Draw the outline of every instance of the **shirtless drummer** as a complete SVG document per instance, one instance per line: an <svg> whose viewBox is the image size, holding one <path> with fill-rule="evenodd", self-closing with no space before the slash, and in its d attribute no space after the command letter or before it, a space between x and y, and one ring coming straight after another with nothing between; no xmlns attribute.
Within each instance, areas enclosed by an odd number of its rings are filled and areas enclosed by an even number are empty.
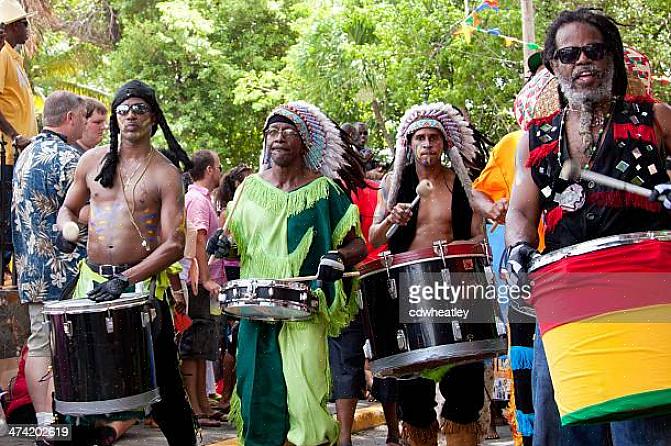
<svg viewBox="0 0 671 446"><path fill-rule="evenodd" d="M171 446L197 445L192 412L187 401L178 367L177 350L174 341L174 329L164 294L169 285L165 269L183 257L185 239L184 226L184 195L180 171L151 144L151 138L160 125L171 154L189 169L189 158L174 137L157 102L154 90L141 81L133 80L121 87L114 98L110 123L110 146L91 149L83 155L76 169L74 181L59 212L57 223L61 231L67 222L76 222L80 209L90 201L90 216L88 226L88 259L80 263L80 276L73 298L87 297L98 302L117 299L125 292L134 292L136 283L156 280L155 295L161 322L160 333L153 338L156 376L162 400L152 406L154 418ZM59 236L64 251L68 249L67 242Z"/></svg>
<svg viewBox="0 0 671 446"><path fill-rule="evenodd" d="M396 150L393 171L383 180L374 219L369 235L374 247L387 243L392 254L429 247L437 240L479 242L483 240L483 222L471 209L467 196L471 183L461 155L473 160L476 151L471 129L458 110L443 102L413 106L403 117L397 133ZM479 412L484 403L484 367L481 362L452 368L440 379L440 391L447 398L441 412L443 430L450 446L477 445ZM436 445L438 430L435 408L435 381L423 378L399 381L399 404L402 423L402 438L412 446ZM418 182L427 179L434 185L429 202L420 201L417 213L411 210L409 204L415 198ZM387 240L386 234L393 224L400 224L398 231ZM451 161L452 168L445 167L440 160L445 153ZM455 148L455 141L461 148L461 153Z"/></svg>

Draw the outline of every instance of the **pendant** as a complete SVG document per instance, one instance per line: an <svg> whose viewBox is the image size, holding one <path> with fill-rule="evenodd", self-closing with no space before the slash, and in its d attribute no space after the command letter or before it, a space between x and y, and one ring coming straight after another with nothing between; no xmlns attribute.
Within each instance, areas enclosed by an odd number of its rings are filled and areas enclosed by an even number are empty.
<svg viewBox="0 0 671 446"><path fill-rule="evenodd" d="M146 239L143 239L141 245L148 253L151 249L149 245L149 244Z"/></svg>
<svg viewBox="0 0 671 446"><path fill-rule="evenodd" d="M560 194L559 201L559 206L565 211L569 212L573 212L580 209L584 205L585 201L585 193L583 188L580 184L574 183L568 187Z"/></svg>

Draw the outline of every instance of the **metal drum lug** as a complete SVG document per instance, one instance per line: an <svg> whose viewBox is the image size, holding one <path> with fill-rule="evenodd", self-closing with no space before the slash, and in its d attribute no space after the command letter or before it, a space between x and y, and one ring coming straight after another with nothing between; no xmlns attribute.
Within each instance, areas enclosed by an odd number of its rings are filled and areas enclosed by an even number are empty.
<svg viewBox="0 0 671 446"><path fill-rule="evenodd" d="M149 325L150 321L150 316L148 312L144 311L142 311L140 317L141 315L141 324L143 328L145 328Z"/></svg>
<svg viewBox="0 0 671 446"><path fill-rule="evenodd" d="M388 250L385 251L381 252L378 255L381 259L383 265L387 270L388 274L389 272L389 268L393 265L394 255Z"/></svg>
<svg viewBox="0 0 671 446"><path fill-rule="evenodd" d="M373 357L372 353L372 349L370 339L366 339L364 346L363 345L364 357L370 361Z"/></svg>
<svg viewBox="0 0 671 446"><path fill-rule="evenodd" d="M451 277L450 270L446 268L442 268L441 271L441 276L443 281L448 287L451 286Z"/></svg>
<svg viewBox="0 0 671 446"><path fill-rule="evenodd" d="M393 278L388 278L387 281L387 285L389 294L391 299L396 300L398 299L398 293L395 279Z"/></svg>
<svg viewBox="0 0 671 446"><path fill-rule="evenodd" d="M462 341L463 337L461 332L460 325L458 321L452 321L452 329L453 337L455 341Z"/></svg>
<svg viewBox="0 0 671 446"><path fill-rule="evenodd" d="M407 351L408 349L407 339L405 334L403 330L399 329L396 335L397 343L399 350L403 351Z"/></svg>
<svg viewBox="0 0 671 446"><path fill-rule="evenodd" d="M440 256L443 263L443 268L447 268L446 260L445 259L445 255L447 248L448 242L445 240L437 240L439 241L434 241L432 245L433 246L433 250L436 255Z"/></svg>
<svg viewBox="0 0 671 446"><path fill-rule="evenodd" d="M363 309L364 304L363 302L363 298L362 291L359 289L354 292L354 296L355 298L359 309Z"/></svg>
<svg viewBox="0 0 671 446"><path fill-rule="evenodd" d="M63 324L63 330L65 334L69 337L72 337L73 333L73 330L71 321L67 321L67 319Z"/></svg>
<svg viewBox="0 0 671 446"><path fill-rule="evenodd" d="M114 323L110 310L108 309L106 318L105 319L106 330L108 334L110 334L114 332Z"/></svg>

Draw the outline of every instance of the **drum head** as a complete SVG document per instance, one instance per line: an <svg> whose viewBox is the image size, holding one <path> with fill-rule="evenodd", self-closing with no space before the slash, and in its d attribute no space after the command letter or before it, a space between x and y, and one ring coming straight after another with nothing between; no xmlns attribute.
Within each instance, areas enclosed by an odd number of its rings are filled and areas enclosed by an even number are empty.
<svg viewBox="0 0 671 446"><path fill-rule="evenodd" d="M308 286L302 283L263 279L242 279L229 282L221 291L219 298L223 311L228 314L243 319L266 321L294 321L305 320L311 317L318 309L318 301L311 292Z"/></svg>
<svg viewBox="0 0 671 446"><path fill-rule="evenodd" d="M491 339L468 342L462 342L446 345L435 346L402 353L371 361L371 369L374 375L379 378L395 377L401 379L407 379L421 376L421 372L446 365L459 365L478 361L499 356L507 352L507 338L500 337Z"/></svg>
<svg viewBox="0 0 671 446"><path fill-rule="evenodd" d="M309 319L314 312L309 311L306 305L299 304L288 302L261 300L256 299L253 303L238 301L231 301L224 307L224 312L242 319L246 319L264 321L299 321Z"/></svg>
<svg viewBox="0 0 671 446"><path fill-rule="evenodd" d="M485 245L481 243L473 243L462 241L455 241L443 245L441 258L440 250L437 246L420 249L397 254L392 254L388 252L378 254L378 259L368 261L357 265L360 275L359 279L363 279L370 275L405 267L405 266L429 262L441 262L445 260L460 258L473 258L478 257L485 258L490 256Z"/></svg>
<svg viewBox="0 0 671 446"><path fill-rule="evenodd" d="M311 289L306 284L299 282L293 282L281 280L265 279L240 279L227 282L222 289L222 291L237 289L244 289L267 288L271 287L277 289L282 289L308 292Z"/></svg>
<svg viewBox="0 0 671 446"><path fill-rule="evenodd" d="M621 246L630 245L643 242L650 240L671 241L671 231L650 231L610 236L595 239L562 248L543 255L532 261L528 272L532 272L568 257L577 256L605 249Z"/></svg>
<svg viewBox="0 0 671 446"><path fill-rule="evenodd" d="M138 306L142 305L146 302L148 295L140 293L124 293L120 298L112 301L98 303L88 299L74 299L55 302L47 302L44 306L44 314L76 314L85 313L104 312L109 310L113 310Z"/></svg>

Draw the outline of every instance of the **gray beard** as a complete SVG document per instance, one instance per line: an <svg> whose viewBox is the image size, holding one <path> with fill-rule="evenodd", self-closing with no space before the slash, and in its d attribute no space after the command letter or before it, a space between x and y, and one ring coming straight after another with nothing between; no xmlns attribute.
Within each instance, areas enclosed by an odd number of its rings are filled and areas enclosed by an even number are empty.
<svg viewBox="0 0 671 446"><path fill-rule="evenodd" d="M578 90L574 89L572 76L568 77L557 76L558 81L562 92L564 96L567 100L570 107L574 109L581 110L588 104L590 109L596 104L612 99L612 92L614 69L614 64L612 58L608 58L608 63L602 75L602 83L597 88L590 90ZM579 68L584 70L584 66Z"/></svg>
<svg viewBox="0 0 671 446"><path fill-rule="evenodd" d="M582 151L586 150L594 144L594 139L592 131L592 125L595 119L595 113L598 109L597 105L612 98L612 91L614 68L612 58L610 58L602 76L602 83L597 88L590 90L577 90L573 88L573 82L572 77L567 77L557 76L561 90L568 102L569 109L579 113L579 127L578 131L581 136L583 145Z"/></svg>

